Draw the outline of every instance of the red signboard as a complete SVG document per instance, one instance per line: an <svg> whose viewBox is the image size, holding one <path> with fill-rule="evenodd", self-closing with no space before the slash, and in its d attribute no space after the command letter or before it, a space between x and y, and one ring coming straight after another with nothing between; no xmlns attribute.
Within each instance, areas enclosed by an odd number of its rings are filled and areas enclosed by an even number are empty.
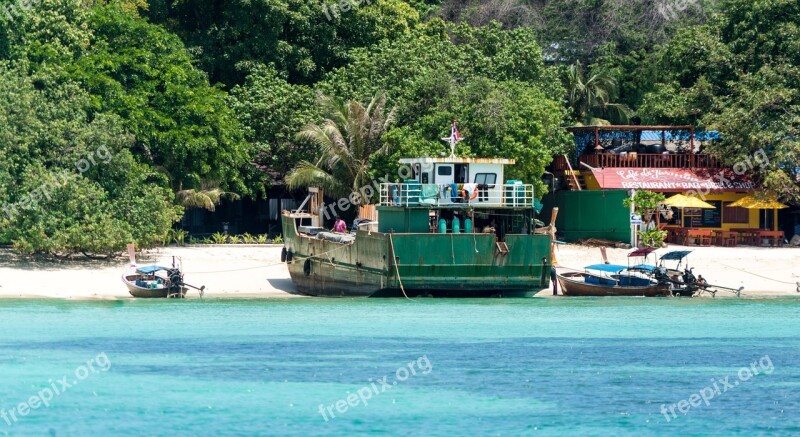
<svg viewBox="0 0 800 437"><path fill-rule="evenodd" d="M606 168L591 170L602 189L639 189L680 192L689 190L704 191L748 191L756 189L755 184L743 174L738 174L730 169L699 169L663 168Z"/></svg>

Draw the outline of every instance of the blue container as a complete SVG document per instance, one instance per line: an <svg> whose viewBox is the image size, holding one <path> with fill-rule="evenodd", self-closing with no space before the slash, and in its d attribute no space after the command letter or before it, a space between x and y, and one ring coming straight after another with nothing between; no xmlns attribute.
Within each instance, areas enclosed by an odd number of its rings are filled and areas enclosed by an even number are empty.
<svg viewBox="0 0 800 437"><path fill-rule="evenodd" d="M521 180L507 180L505 190L505 206L526 206L525 195L525 188Z"/></svg>
<svg viewBox="0 0 800 437"><path fill-rule="evenodd" d="M438 233L447 233L447 224L446 220L442 218L443 219L439 219L438 224L438 229L437 227Z"/></svg>
<svg viewBox="0 0 800 437"><path fill-rule="evenodd" d="M467 233L473 233L473 228L472 219L470 218L465 218L464 223L464 232Z"/></svg>
<svg viewBox="0 0 800 437"><path fill-rule="evenodd" d="M457 234L461 232L461 225L460 220L458 217L454 217L452 221L452 233Z"/></svg>

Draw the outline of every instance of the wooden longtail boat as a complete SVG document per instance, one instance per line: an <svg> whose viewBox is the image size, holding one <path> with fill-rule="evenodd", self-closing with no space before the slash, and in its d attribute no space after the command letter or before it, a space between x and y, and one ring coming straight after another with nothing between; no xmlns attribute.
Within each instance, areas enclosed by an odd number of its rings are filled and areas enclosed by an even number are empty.
<svg viewBox="0 0 800 437"><path fill-rule="evenodd" d="M557 279L564 296L641 296L650 297L671 295L672 283L667 275L666 269L657 267L646 263L649 256L653 255L655 261L655 248L641 248L628 253L628 266L618 265L605 263L586 266L584 272L570 272L557 274ZM643 258L643 263L631 263L631 258Z"/></svg>
<svg viewBox="0 0 800 437"><path fill-rule="evenodd" d="M639 296L649 297L666 296L670 296L670 285L666 284L650 283L646 285L629 285L627 286L619 285L619 275L601 276L586 272L567 272L557 274L557 279L561 288L562 294L566 296L628 296L632 297Z"/></svg>
<svg viewBox="0 0 800 437"><path fill-rule="evenodd" d="M183 284L183 275L179 268L172 268L156 265L148 265L144 266L134 267L122 275L122 279L133 297L142 298L183 298L187 292L187 288Z"/></svg>
<svg viewBox="0 0 800 437"><path fill-rule="evenodd" d="M198 290L202 298L206 286L198 287L184 283L184 275L182 271L182 263L180 258L172 256L172 267L167 267L154 264L155 265L136 266L134 245L128 245L129 254L131 265L122 275L122 280L131 295L138 298L184 298L189 287Z"/></svg>

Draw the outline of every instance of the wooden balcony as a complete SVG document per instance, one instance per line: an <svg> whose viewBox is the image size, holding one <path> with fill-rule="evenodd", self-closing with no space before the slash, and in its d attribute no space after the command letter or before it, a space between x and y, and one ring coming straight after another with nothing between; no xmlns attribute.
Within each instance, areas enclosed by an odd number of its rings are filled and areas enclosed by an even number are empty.
<svg viewBox="0 0 800 437"><path fill-rule="evenodd" d="M579 162L585 163L594 168L677 168L724 168L722 162L708 154L639 154L634 152L626 154L612 154L608 153L584 155L579 158ZM569 170L565 156L555 156L552 165L554 170ZM586 169L581 166L580 170ZM580 169L575 166L575 170Z"/></svg>

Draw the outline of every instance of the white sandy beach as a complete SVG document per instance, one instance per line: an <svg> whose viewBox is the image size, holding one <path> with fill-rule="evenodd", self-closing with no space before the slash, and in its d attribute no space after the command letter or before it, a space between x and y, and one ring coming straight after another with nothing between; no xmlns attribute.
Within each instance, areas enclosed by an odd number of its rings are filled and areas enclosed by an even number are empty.
<svg viewBox="0 0 800 437"><path fill-rule="evenodd" d="M291 297L293 288L287 269L280 261L281 246L268 246L223 245L215 246L171 247L152 251L139 258L139 264L168 263L171 255L181 256L187 283L206 286L206 297ZM0 253L0 298L126 299L132 298L119 278L129 263L125 261L101 262L96 261L36 262L19 258L7 250ZM672 246L659 250L658 254L677 249L686 249L695 251L689 256L690 266L695 267L695 274L701 274L711 283L735 288L744 286L743 296L775 296L786 295L799 296L796 283L800 280L800 248L763 248L741 247L736 248ZM558 245L556 255L558 266L579 269L588 264L601 262L599 248L574 245ZM627 265L627 249L606 249L611 263ZM197 291L189 291L188 298L198 298ZM539 295L548 295L552 291L546 290Z"/></svg>
<svg viewBox="0 0 800 437"><path fill-rule="evenodd" d="M210 245L187 247L171 247L150 251L143 255L137 253L137 263L141 265L156 263L169 266L173 255L182 259L186 282L193 285L206 287L205 297L292 297L289 293L293 288L286 266L280 262L281 246ZM127 260L110 262L85 261L53 262L33 262L18 259L7 250L0 253L0 298L20 298L114 299L131 297L121 279L122 274L130 264ZM198 292L190 289L187 298L199 298Z"/></svg>

